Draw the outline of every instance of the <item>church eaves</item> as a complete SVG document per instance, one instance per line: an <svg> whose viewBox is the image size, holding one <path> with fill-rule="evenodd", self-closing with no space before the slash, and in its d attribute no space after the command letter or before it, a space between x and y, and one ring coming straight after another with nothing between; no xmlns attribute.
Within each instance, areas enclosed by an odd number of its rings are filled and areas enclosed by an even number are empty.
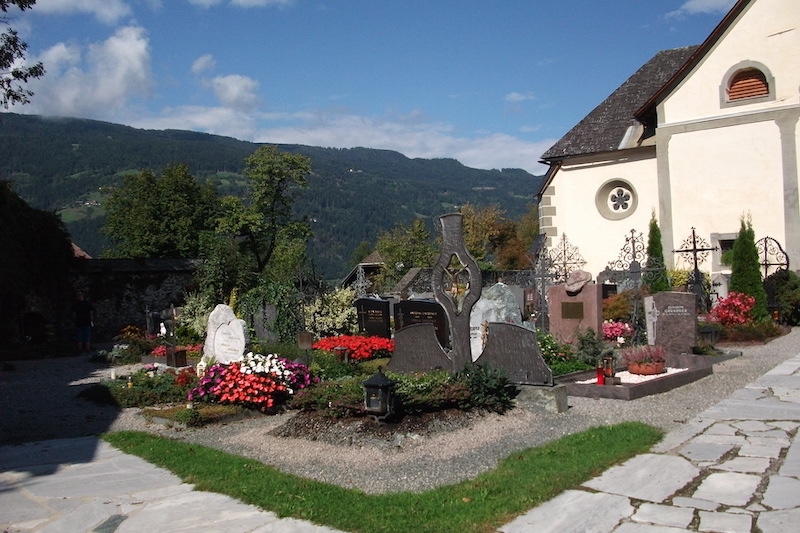
<svg viewBox="0 0 800 533"><path fill-rule="evenodd" d="M550 163L571 156L614 151L618 149L630 127L640 125L634 114L671 79L691 56L699 46L690 46L676 49L660 51L549 149L542 155L542 159Z"/></svg>

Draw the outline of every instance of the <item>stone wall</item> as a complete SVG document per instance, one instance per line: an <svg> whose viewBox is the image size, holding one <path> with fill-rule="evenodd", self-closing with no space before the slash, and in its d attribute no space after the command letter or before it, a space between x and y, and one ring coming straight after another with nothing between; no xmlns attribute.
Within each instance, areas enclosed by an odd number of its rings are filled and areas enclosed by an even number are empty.
<svg viewBox="0 0 800 533"><path fill-rule="evenodd" d="M172 305L178 306L183 303L183 297L186 290L191 288L192 278L196 265L196 260L176 259L149 259L143 260L121 259L92 259L79 261L74 273L74 286L76 291L83 291L91 302L95 311L94 337L98 340L109 340L125 326L130 324L145 328L145 309L158 310L165 309Z"/></svg>

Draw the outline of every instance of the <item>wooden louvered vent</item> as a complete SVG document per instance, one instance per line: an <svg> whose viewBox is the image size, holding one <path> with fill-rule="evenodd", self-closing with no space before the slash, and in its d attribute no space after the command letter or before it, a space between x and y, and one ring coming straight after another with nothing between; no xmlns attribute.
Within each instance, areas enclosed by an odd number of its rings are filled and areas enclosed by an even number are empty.
<svg viewBox="0 0 800 533"><path fill-rule="evenodd" d="M738 73L732 78L728 91L728 100L732 101L765 96L769 95L769 87L764 74L760 71L756 69L749 69Z"/></svg>

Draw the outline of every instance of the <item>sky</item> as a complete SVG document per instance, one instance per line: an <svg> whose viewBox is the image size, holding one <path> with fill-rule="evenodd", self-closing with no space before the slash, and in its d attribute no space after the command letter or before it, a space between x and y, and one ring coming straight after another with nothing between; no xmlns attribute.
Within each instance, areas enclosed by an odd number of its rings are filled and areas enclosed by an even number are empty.
<svg viewBox="0 0 800 533"><path fill-rule="evenodd" d="M476 168L521 168L539 174L546 168L537 162L543 152L659 50L701 43L733 4L734 0L42 0L26 13L10 12L9 22L29 44L28 61L43 61L47 75L28 84L35 93L31 104L10 108L12 112L97 119L151 129L189 129L258 142L293 143L332 147L366 147L394 149L410 157L451 157Z"/></svg>

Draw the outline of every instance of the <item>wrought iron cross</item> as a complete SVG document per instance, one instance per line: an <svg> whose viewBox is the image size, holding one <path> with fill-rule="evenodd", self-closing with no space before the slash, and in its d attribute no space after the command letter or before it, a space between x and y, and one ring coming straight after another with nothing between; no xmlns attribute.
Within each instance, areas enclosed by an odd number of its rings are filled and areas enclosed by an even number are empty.
<svg viewBox="0 0 800 533"><path fill-rule="evenodd" d="M711 246L703 239L697 236L695 227L691 227L691 236L684 241L683 247L672 251L675 253L687 255L691 254L693 262L692 289L696 296L698 301L699 308L703 310L707 310L707 299L705 295L704 286L702 275L699 269L699 264L704 261L708 252L718 250L718 248Z"/></svg>
<svg viewBox="0 0 800 533"><path fill-rule="evenodd" d="M789 258L779 242L775 239L770 237L765 237L756 242L756 248L761 260L760 264L764 270L763 279L768 277L770 268L775 266L779 270L789 270Z"/></svg>
<svg viewBox="0 0 800 533"><path fill-rule="evenodd" d="M567 278L572 271L580 268L587 263L580 253L577 247L571 244L567 239L566 234L563 234L556 248L548 255L553 265L550 271L554 271L557 275L557 279L562 282L566 282Z"/></svg>

